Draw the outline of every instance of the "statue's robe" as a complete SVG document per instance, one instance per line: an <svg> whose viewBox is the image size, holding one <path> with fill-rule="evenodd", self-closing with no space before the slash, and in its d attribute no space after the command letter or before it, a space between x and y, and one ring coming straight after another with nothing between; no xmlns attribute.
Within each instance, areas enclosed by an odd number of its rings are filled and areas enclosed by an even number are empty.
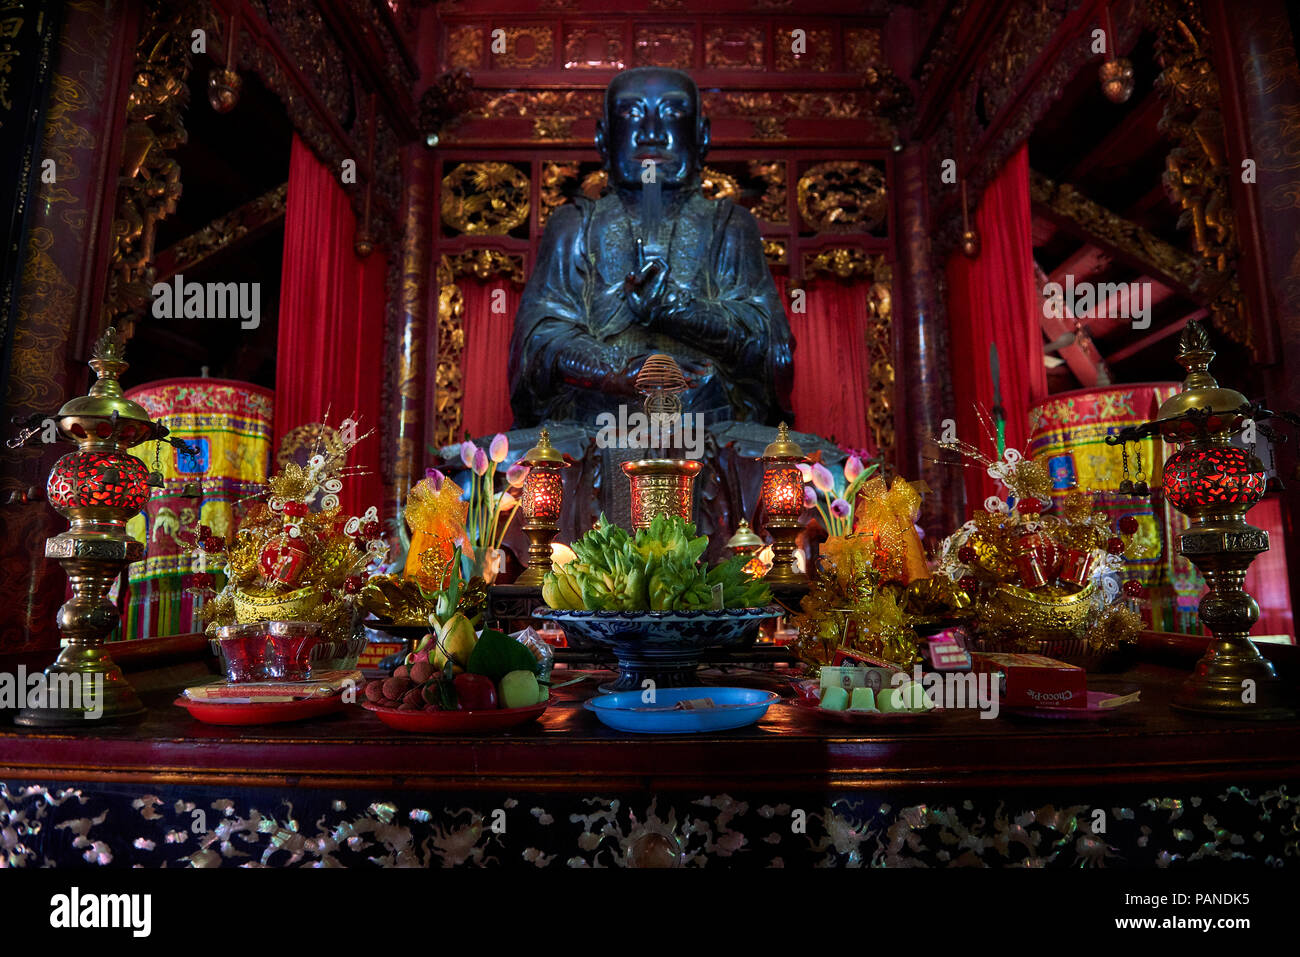
<svg viewBox="0 0 1300 957"><path fill-rule="evenodd" d="M701 311L711 321L682 323L695 328L649 330L638 320L624 300L623 283L636 264L636 228L618 193L613 190L595 202L582 197L553 211L516 316L509 357L511 400L517 428L568 419L594 428L596 415L623 403L636 404L636 397L604 395L582 383L567 380L557 368L556 358L566 349L579 348L600 356L609 368L618 368L635 356L660 352L682 359L712 363L714 374L682 395L684 411L705 413L709 423L730 419L768 424L791 420L789 403L793 343L786 314L766 263L757 223L748 211L727 200L708 200L697 191L681 196L666 210L658 235L668 251L669 283L687 291L694 301L688 308Z"/></svg>

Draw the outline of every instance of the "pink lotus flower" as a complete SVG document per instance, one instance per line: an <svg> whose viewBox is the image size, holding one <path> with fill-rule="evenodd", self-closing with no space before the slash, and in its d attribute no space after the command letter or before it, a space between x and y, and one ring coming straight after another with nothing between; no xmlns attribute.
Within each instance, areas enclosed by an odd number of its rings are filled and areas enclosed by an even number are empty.
<svg viewBox="0 0 1300 957"><path fill-rule="evenodd" d="M474 464L476 450L479 451L476 445L470 441L465 441L460 446L460 457L466 468L472 468Z"/></svg>
<svg viewBox="0 0 1300 957"><path fill-rule="evenodd" d="M812 466L812 483L818 490L824 493L829 493L833 491L834 487L834 480L829 470L821 464L817 463Z"/></svg>
<svg viewBox="0 0 1300 957"><path fill-rule="evenodd" d="M837 518L842 519L848 518L851 513L851 508L849 503L843 498L836 498L830 505L830 513Z"/></svg>
<svg viewBox="0 0 1300 957"><path fill-rule="evenodd" d="M489 459L486 453L480 448L475 447L472 459L472 468L476 474L482 476L487 472L489 465Z"/></svg>
<svg viewBox="0 0 1300 957"><path fill-rule="evenodd" d="M520 463L516 463L508 468L506 474L508 484L512 487L519 487L523 485L529 472L529 466Z"/></svg>
<svg viewBox="0 0 1300 957"><path fill-rule="evenodd" d="M435 491L440 491L447 477L444 473L435 468L426 469L426 479L432 486Z"/></svg>
<svg viewBox="0 0 1300 957"><path fill-rule="evenodd" d="M850 483L854 481L862 474L864 466L860 458L855 455L850 455L846 461L844 467L844 473L846 481Z"/></svg>
<svg viewBox="0 0 1300 957"><path fill-rule="evenodd" d="M817 502L817 496L815 490L810 486L804 486L804 508L812 508L816 506Z"/></svg>
<svg viewBox="0 0 1300 957"><path fill-rule="evenodd" d="M809 464L800 462L802 463L797 463L797 467L799 470L803 481L807 483L812 481L812 468Z"/></svg>
<svg viewBox="0 0 1300 957"><path fill-rule="evenodd" d="M496 463L502 462L507 456L509 452L509 444L506 435L499 433L492 438L489 452L491 460Z"/></svg>

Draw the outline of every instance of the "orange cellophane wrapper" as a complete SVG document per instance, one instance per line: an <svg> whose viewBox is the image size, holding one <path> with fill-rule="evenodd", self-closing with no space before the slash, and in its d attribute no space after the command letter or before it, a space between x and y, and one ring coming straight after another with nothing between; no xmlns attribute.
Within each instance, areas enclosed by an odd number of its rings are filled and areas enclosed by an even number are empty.
<svg viewBox="0 0 1300 957"><path fill-rule="evenodd" d="M872 536L876 544L875 565L884 580L896 580L906 584L914 580L929 577L930 573L915 526L921 503L921 492L918 487L898 477L889 487L881 476L867 481L858 493L855 515L855 533Z"/></svg>
<svg viewBox="0 0 1300 957"><path fill-rule="evenodd" d="M417 580L428 590L438 590L443 584L435 579L434 569L441 569L452 556L456 544L466 542L465 519L468 505L461 500L462 489L450 479L444 479L440 488L435 488L431 480L425 479L415 485L408 496L405 518L411 534L411 541L402 577Z"/></svg>

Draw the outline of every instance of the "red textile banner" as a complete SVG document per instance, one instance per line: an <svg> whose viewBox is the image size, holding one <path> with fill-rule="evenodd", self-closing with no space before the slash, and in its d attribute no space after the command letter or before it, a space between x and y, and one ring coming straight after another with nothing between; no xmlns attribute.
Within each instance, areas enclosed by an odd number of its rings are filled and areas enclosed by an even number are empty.
<svg viewBox="0 0 1300 957"><path fill-rule="evenodd" d="M991 458L998 454L977 420L977 404L990 414L999 398L1006 413L1006 445L1024 452L1029 438L1029 411L1048 394L1040 320L1040 297L1034 283L1027 148L1022 146L986 188L973 221L983 248L973 261L958 251L950 257L947 267L949 313L957 438L977 446ZM976 506L998 489L995 481L978 468L966 468L967 500ZM1000 388L995 391L989 349L994 343L997 350Z"/></svg>
<svg viewBox="0 0 1300 957"><path fill-rule="evenodd" d="M464 310L462 316L465 339L463 358L463 427L470 437L482 437L509 430L512 423L507 366L510 340L521 291L514 283L500 277L485 282L470 278L459 278L458 285L462 293Z"/></svg>
<svg viewBox="0 0 1300 957"><path fill-rule="evenodd" d="M293 141L286 207L275 392L275 449L287 432L299 425L321 422L328 411L330 425L338 428L346 417L355 417L360 435L375 428L376 433L362 440L349 454L348 469L364 473L347 477L340 498L343 512L358 515L371 505L384 508L385 497L381 472L379 438L384 351L385 289L386 257L377 250L363 261L353 251L357 221L335 173L322 164L295 134Z"/></svg>
<svg viewBox="0 0 1300 957"><path fill-rule="evenodd" d="M876 448L868 422L870 363L866 344L868 283L827 279L806 281L805 313L794 313L789 310L788 277L775 274L774 280L787 310L794 339L792 402L796 429L831 439L841 446L875 455Z"/></svg>
<svg viewBox="0 0 1300 957"><path fill-rule="evenodd" d="M1261 614L1260 620L1252 629L1252 635L1290 635L1294 645L1296 636L1291 599L1291 586L1285 546L1286 527L1282 500L1276 495L1269 495L1246 515L1246 522L1270 532L1270 549L1256 557L1248 570L1244 585L1246 590L1259 603Z"/></svg>

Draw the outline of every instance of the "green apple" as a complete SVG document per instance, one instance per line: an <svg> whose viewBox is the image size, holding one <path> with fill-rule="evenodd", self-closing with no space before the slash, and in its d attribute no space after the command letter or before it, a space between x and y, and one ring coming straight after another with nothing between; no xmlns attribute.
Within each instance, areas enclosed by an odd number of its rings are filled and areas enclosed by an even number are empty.
<svg viewBox="0 0 1300 957"><path fill-rule="evenodd" d="M539 685L533 671L517 670L508 673L501 680L499 686L499 695L502 706L508 709L527 707L539 702Z"/></svg>

